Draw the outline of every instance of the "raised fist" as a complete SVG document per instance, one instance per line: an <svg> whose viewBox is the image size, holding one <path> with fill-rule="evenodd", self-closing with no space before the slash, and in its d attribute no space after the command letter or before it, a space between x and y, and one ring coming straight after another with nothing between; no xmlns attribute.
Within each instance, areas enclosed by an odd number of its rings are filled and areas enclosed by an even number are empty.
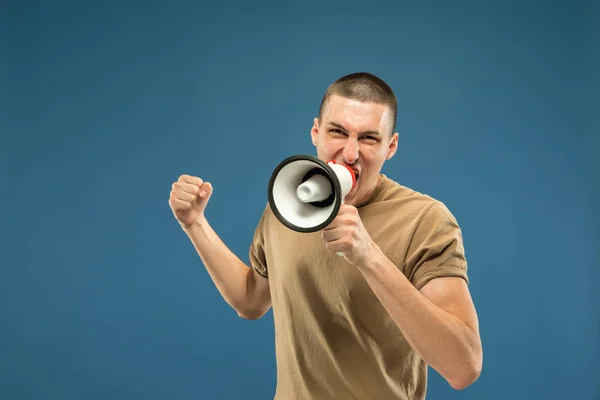
<svg viewBox="0 0 600 400"><path fill-rule="evenodd" d="M174 182L170 193L169 204L175 217L183 227L188 227L196 222L203 214L212 193L213 189L211 184L197 177L184 174L180 176L178 180Z"/></svg>

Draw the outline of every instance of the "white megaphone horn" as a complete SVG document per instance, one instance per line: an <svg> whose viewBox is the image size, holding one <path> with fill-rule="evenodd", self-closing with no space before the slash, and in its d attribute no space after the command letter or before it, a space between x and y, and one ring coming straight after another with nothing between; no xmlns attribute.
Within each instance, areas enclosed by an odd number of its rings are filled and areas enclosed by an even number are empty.
<svg viewBox="0 0 600 400"><path fill-rule="evenodd" d="M268 188L268 195L269 203L274 214L283 225L297 232L314 232L322 229L329 225L335 218L346 195L352 190L356 183L356 176L354 171L345 165L332 161L326 162L316 157L308 155L294 155L282 161L275 169L270 178Z"/></svg>

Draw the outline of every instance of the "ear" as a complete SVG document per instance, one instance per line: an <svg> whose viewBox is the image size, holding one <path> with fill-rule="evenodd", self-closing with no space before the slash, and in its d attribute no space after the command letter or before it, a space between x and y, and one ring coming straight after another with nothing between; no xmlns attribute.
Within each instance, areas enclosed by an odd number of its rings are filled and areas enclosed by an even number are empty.
<svg viewBox="0 0 600 400"><path fill-rule="evenodd" d="M318 118L314 118L314 121L313 126L311 130L311 136L312 142L314 146L317 146L317 142L318 128L319 123Z"/></svg>
<svg viewBox="0 0 600 400"><path fill-rule="evenodd" d="M387 161L393 157L397 150L398 144L398 138L399 134L397 132L392 135L392 137L388 146L386 158Z"/></svg>

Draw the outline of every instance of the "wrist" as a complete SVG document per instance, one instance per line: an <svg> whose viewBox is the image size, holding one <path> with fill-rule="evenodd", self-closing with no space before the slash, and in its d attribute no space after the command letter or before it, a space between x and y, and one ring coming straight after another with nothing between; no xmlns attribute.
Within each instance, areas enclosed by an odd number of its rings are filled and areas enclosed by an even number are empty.
<svg viewBox="0 0 600 400"><path fill-rule="evenodd" d="M204 215L199 216L196 220L189 224L186 224L180 221L180 225L181 227L186 233L193 230L200 229L204 229L208 223Z"/></svg>
<svg viewBox="0 0 600 400"><path fill-rule="evenodd" d="M383 266L389 261L385 255L376 243L372 242L367 253L365 257L361 262L357 263L357 267L363 272L371 272L375 270L379 269Z"/></svg>

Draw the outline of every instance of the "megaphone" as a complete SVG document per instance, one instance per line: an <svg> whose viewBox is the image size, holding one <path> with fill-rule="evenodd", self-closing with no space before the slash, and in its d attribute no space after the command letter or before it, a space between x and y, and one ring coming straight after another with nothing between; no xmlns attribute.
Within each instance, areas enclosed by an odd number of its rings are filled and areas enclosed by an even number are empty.
<svg viewBox="0 0 600 400"><path fill-rule="evenodd" d="M297 232L314 232L322 229L329 225L335 218L345 197L356 184L356 176L354 171L345 165L333 161L326 162L316 157L308 155L294 155L280 162L274 170L270 178L268 186L268 198L270 206L274 214L283 225Z"/></svg>

